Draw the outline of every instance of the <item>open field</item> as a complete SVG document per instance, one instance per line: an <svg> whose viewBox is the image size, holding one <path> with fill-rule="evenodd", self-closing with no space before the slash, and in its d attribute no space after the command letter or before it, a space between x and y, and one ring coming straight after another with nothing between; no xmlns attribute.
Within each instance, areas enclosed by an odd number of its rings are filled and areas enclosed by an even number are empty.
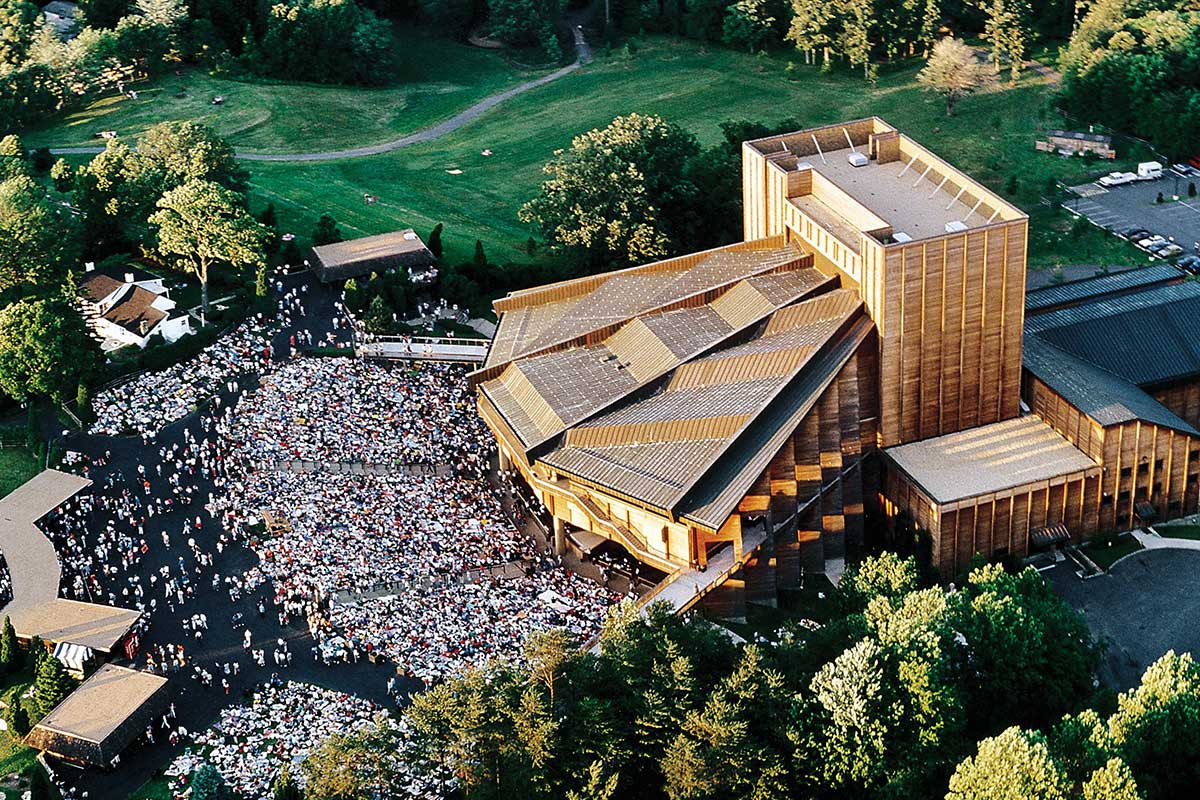
<svg viewBox="0 0 1200 800"><path fill-rule="evenodd" d="M191 68L131 87L139 94L136 101L123 94L103 98L53 121L49 126L22 134L31 147L97 146L96 132L110 129L131 140L151 125L164 120L195 120L209 125L238 148L248 151L297 152L343 148L388 141L431 125L488 96L537 74L514 69L499 53L433 37L418 28L397 41L396 52L400 63L391 86L371 88L213 78L200 69ZM215 96L224 97L223 105L212 105Z"/></svg>
<svg viewBox="0 0 1200 800"><path fill-rule="evenodd" d="M915 83L920 61L885 67L875 88L848 72L822 73L791 52L752 56L676 38L649 38L631 55L598 53L594 63L560 79L511 99L457 131L433 141L372 157L317 163L252 163L254 206L275 202L283 228L306 237L320 213L332 213L348 237L412 226L425 235L437 222L445 222L446 259L452 263L470 259L476 239L482 239L493 262L527 260L521 248L532 231L517 220L517 209L538 190L542 165L572 137L629 112L655 113L690 130L706 145L720 140L720 122L741 118L773 122L790 117L807 126L872 115L883 117L995 190L1006 190L1015 175L1014 201L1036 213L1029 246L1032 269L1085 261L1099 265L1137 263L1141 256L1129 244L1096 231L1075 242L1067 233L1071 220L1037 208L1049 179L1078 184L1099 167L1034 151L1033 142L1040 130L1062 124L1052 106L1053 86L1030 72L1013 88L1001 83L961 102L957 116L948 119L941 100ZM193 73L199 103L178 109L177 116L214 114L207 97L220 85L228 98L236 87L251 99L231 100L217 114L236 112L240 102L257 108L255 119L217 126L238 147L287 152L370 144L450 114L521 77L496 54L437 41L418 45L406 58L429 83L383 90L307 86L235 84ZM103 123L100 117L28 135L30 144L79 144L97 127L143 126L161 117L161 105ZM421 73L416 64L437 64L436 74ZM377 195L378 203L366 205L363 194ZM408 111L400 116L393 101Z"/></svg>
<svg viewBox="0 0 1200 800"><path fill-rule="evenodd" d="M0 448L0 497L4 496L40 472L40 466L28 449L23 446Z"/></svg>
<svg viewBox="0 0 1200 800"><path fill-rule="evenodd" d="M760 58L672 39L652 39L632 57L602 56L589 67L509 101L468 126L437 141L377 157L326 164L253 164L253 186L260 202L274 201L285 224L305 233L320 213L333 213L347 234L375 233L404 223L425 232L440 220L446 224L446 253L449 261L469 259L475 238L483 239L494 261L523 259L518 249L531 232L515 218L518 207L534 194L542 178L541 167L556 149L569 146L571 137L630 112L655 113L694 132L704 145L720 140L719 123L738 117L772 122L789 116L808 126L877 113L993 188L1002 190L1011 174L1017 176L1016 202L1034 209L1049 178L1080 180L1094 166L1033 151L1035 132L1058 121L1050 107L1051 88L1041 79L1030 75L1015 88L999 87L964 101L956 118L946 118L941 100L921 90L915 81L918 63L885 72L875 89L850 74L826 74L800 65L788 73L789 55ZM1078 248L1058 235L1031 238L1033 267L1069 262ZM1134 250L1116 239L1089 236L1096 263L1127 263ZM362 202L363 193L377 194L380 202L370 207Z"/></svg>

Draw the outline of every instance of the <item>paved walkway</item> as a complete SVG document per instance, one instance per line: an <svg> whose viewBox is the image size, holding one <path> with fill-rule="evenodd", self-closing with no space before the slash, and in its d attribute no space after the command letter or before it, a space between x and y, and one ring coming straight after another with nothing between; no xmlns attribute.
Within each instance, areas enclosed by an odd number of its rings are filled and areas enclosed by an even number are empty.
<svg viewBox="0 0 1200 800"><path fill-rule="evenodd" d="M591 50L584 37L580 26L576 24L572 29L575 41L576 59L573 63L548 74L487 97L454 116L437 124L395 140L378 144L340 150L304 153L280 154L235 151L237 158L246 161L273 162L313 162L365 157L395 151L417 144L435 140L464 126L498 105L518 95L560 79L592 61ZM53 155L92 155L102 153L104 148L98 147L51 148Z"/></svg>
<svg viewBox="0 0 1200 800"><path fill-rule="evenodd" d="M1170 526L1164 526L1158 529L1150 528L1155 533L1149 534L1139 531L1133 531L1132 534L1145 549L1175 549L1200 550L1200 541L1182 538L1174 538L1169 535Z"/></svg>

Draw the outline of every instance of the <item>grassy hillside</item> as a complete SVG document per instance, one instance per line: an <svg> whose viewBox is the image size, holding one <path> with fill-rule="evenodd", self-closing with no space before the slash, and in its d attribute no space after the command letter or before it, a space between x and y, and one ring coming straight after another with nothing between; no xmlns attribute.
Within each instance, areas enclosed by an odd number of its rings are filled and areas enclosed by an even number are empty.
<svg viewBox="0 0 1200 800"><path fill-rule="evenodd" d="M255 205L275 202L284 228L305 237L321 213L335 215L347 237L412 226L422 233L444 221L447 260L469 260L476 239L481 239L493 261L526 259L521 248L532 231L517 221L517 209L538 190L544 163L576 135L629 112L655 113L694 132L705 145L719 140L721 121L742 118L771 122L791 117L808 126L873 115L880 115L998 192L1005 189L1011 175L1018 178L1014 201L1037 212L1031 237L1031 264L1036 267L1064 263L1129 263L1140 258L1125 243L1097 232L1085 232L1082 241L1068 236L1069 221L1037 209L1048 178L1076 182L1097 167L1033 151L1038 132L1062 123L1052 106L1053 86L1030 72L1014 88L1001 83L961 102L957 117L947 118L941 100L917 86L918 61L885 67L874 88L847 70L823 74L790 52L753 56L673 38L649 38L632 55L599 53L593 65L505 102L463 128L436 141L378 156L334 162L298 163L250 163ZM382 90L276 85L260 86L193 77L207 89L190 91L205 102L177 113L212 114L206 98L218 86L239 88L257 103L258 117L219 129L240 147L286 152L369 144L451 114L519 76L494 53L428 41L406 56L415 74L425 68L428 83ZM31 144L87 140L82 128L72 140L66 120L30 139ZM165 100L136 119L144 126L173 101ZM386 104L388 96L412 109L405 116ZM98 118L86 124L86 132L107 123ZM377 204L366 205L363 194L378 195ZM239 99L217 114L237 111Z"/></svg>
<svg viewBox="0 0 1200 800"><path fill-rule="evenodd" d="M534 76L511 66L499 53L435 38L413 28L396 43L398 66L390 86L370 88L275 82L252 82L214 78L192 67L131 88L139 94L136 101L124 94L103 98L23 134L30 147L99 145L95 132L115 129L122 137L135 138L150 125L165 120L195 120L209 125L241 150L269 152L305 152L352 147L392 140L440 121L487 96ZM218 95L225 99L220 106L211 103Z"/></svg>
<svg viewBox="0 0 1200 800"><path fill-rule="evenodd" d="M789 71L789 54L760 58L673 39L654 39L643 45L634 56L599 57L594 65L509 101L468 126L438 141L367 159L315 164L253 164L253 183L260 200L275 202L285 222L303 233L319 213L332 212L347 233L372 233L395 227L397 219L424 231L443 220L449 259L468 259L476 237L485 241L494 260L515 259L530 230L516 222L516 209L538 189L542 166L555 150L569 145L571 137L630 112L656 113L693 131L705 145L719 140L719 123L740 117L771 122L791 116L807 126L877 114L899 127L996 190L1002 189L1012 174L1018 177L1017 203L1035 209L1047 179L1080 180L1088 168L1080 161L1067 161L1032 150L1036 132L1058 121L1050 103L1053 88L1031 74L1015 87L998 86L964 101L956 118L946 118L942 102L916 85L917 62L885 71L876 88L847 73L824 74L798 64ZM1052 263L1070 255L1053 234L1033 256ZM1108 252L1115 244L1096 236L1095 259L1112 262L1130 258L1126 252ZM362 193L378 194L379 204L366 207Z"/></svg>

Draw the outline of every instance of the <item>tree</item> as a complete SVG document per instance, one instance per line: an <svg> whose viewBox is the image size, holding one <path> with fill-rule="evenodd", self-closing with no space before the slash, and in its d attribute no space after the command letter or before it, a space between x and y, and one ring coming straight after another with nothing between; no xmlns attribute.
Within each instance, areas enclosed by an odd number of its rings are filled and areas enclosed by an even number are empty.
<svg viewBox="0 0 1200 800"><path fill-rule="evenodd" d="M80 314L60 298L21 300L0 311L0 387L13 398L23 402L36 395L49 396L58 404L74 393L81 379L90 375L99 362L99 349Z"/></svg>
<svg viewBox="0 0 1200 800"><path fill-rule="evenodd" d="M401 779L400 765L394 755L397 746L395 730L386 724L377 725L349 735L334 735L311 753L301 766L307 780L304 795L315 800L359 800L359 798L389 796L391 784Z"/></svg>
<svg viewBox="0 0 1200 800"><path fill-rule="evenodd" d="M76 261L80 253L76 225L71 215L63 215L47 195L46 190L31 177L19 176L0 182L0 293L18 286L43 291L58 284L68 266Z"/></svg>
<svg viewBox="0 0 1200 800"><path fill-rule="evenodd" d="M839 592L842 603L851 611L865 610L872 599L879 597L898 599L917 588L917 571L915 561L911 558L903 559L888 550L876 556L867 558L846 570L841 583Z"/></svg>
<svg viewBox="0 0 1200 800"><path fill-rule="evenodd" d="M1051 757L1044 738L1040 734L1024 732L1014 727L1006 730L998 736L980 741L976 755L968 758L960 764L951 778L946 800L1068 800L1070 788L1066 777Z"/></svg>
<svg viewBox="0 0 1200 800"><path fill-rule="evenodd" d="M237 163L233 148L210 128L202 124L188 121L168 121L151 126L139 139L133 165L138 178L161 194L187 183L197 181L213 182L239 193L245 193L247 172Z"/></svg>
<svg viewBox="0 0 1200 800"><path fill-rule="evenodd" d="M481 240L476 240L472 264L478 268L486 267L488 263L486 254Z"/></svg>
<svg viewBox="0 0 1200 800"><path fill-rule="evenodd" d="M50 176L57 191L64 194L70 191L74 188L75 173L73 168L63 159L59 158L52 166L50 172Z"/></svg>
<svg viewBox="0 0 1200 800"><path fill-rule="evenodd" d="M12 178L33 176L33 166L27 150L19 137L13 133L0 138L0 181L5 181Z"/></svg>
<svg viewBox="0 0 1200 800"><path fill-rule="evenodd" d="M541 46L545 51L552 40L558 45L554 31L562 15L563 0L487 0L491 36L508 44L519 47Z"/></svg>
<svg viewBox="0 0 1200 800"><path fill-rule="evenodd" d="M1015 84L1025 60L1030 36L1029 23L1032 12L1028 0L979 0L980 7L986 15L984 39L990 43L992 59L998 74L1004 61L1008 61L1010 68L1010 82Z"/></svg>
<svg viewBox="0 0 1200 800"><path fill-rule="evenodd" d="M187 3L182 0L136 0L135 5L139 13L152 24L162 27L172 32L177 32L188 17Z"/></svg>
<svg viewBox="0 0 1200 800"><path fill-rule="evenodd" d="M10 696L4 719L9 731L16 737L20 738L28 734L31 728L30 719L19 692L13 692Z"/></svg>
<svg viewBox="0 0 1200 800"><path fill-rule="evenodd" d="M443 228L443 223L439 222L433 228L429 236L428 247L431 252L436 259L441 259L443 254L443 244L442 240Z"/></svg>
<svg viewBox="0 0 1200 800"><path fill-rule="evenodd" d="M1113 758L1093 774L1082 787L1082 800L1141 800L1141 795L1129 767L1121 759Z"/></svg>
<svg viewBox="0 0 1200 800"><path fill-rule="evenodd" d="M947 116L953 116L957 103L961 98L974 92L984 84L985 79L984 68L977 59L972 48L963 41L948 36L935 45L926 65L918 74L918 83L945 97Z"/></svg>
<svg viewBox="0 0 1200 800"><path fill-rule="evenodd" d="M75 683L59 659L51 656L42 659L38 667L35 679L35 704L39 718L45 717L67 697L75 687Z"/></svg>
<svg viewBox="0 0 1200 800"><path fill-rule="evenodd" d="M303 794L291 773L291 765L285 762L272 784L272 800L303 800Z"/></svg>
<svg viewBox="0 0 1200 800"><path fill-rule="evenodd" d="M209 271L214 264L223 263L235 268L259 264L263 258L263 248L268 232L244 208L238 195L216 183L208 181L190 181L163 195L156 204L158 209L148 220L158 228L158 250L165 257L174 258L178 268L191 271L202 284L202 308L207 316Z"/></svg>
<svg viewBox="0 0 1200 800"><path fill-rule="evenodd" d="M210 763L204 763L194 773L190 782L191 800L223 800L228 794L225 782L218 769Z"/></svg>
<svg viewBox="0 0 1200 800"><path fill-rule="evenodd" d="M0 633L0 670L7 672L12 672L18 669L22 660L22 655L14 628L8 615L5 616L2 633Z"/></svg>
<svg viewBox="0 0 1200 800"><path fill-rule="evenodd" d="M0 0L0 67L6 65L14 67L23 62L38 29L39 6L25 0Z"/></svg>
<svg viewBox="0 0 1200 800"><path fill-rule="evenodd" d="M532 633L526 640L523 647L526 664L534 677L546 686L551 704L553 704L555 695L554 688L556 678L569 658L572 639L564 630L555 628L550 630Z"/></svg>
<svg viewBox="0 0 1200 800"><path fill-rule="evenodd" d="M696 187L686 178L687 164L700 150L693 136L655 116L633 114L615 119L608 127L574 137L570 149L557 151L543 171L550 177L541 186L540 194L520 209L520 220L538 225L547 241L556 247L569 249L592 266L633 264L664 257L688 243L695 218L689 213L699 199Z"/></svg>
<svg viewBox="0 0 1200 800"><path fill-rule="evenodd" d="M770 14L770 0L739 0L725 10L723 26L723 41L730 46L745 48L752 53L761 49L773 32L775 17Z"/></svg>
<svg viewBox="0 0 1200 800"><path fill-rule="evenodd" d="M364 326L368 332L376 334L386 333L391 320L389 313L382 296L376 295L370 302L364 321Z"/></svg>
<svg viewBox="0 0 1200 800"><path fill-rule="evenodd" d="M331 216L327 214L322 214L312 232L311 240L314 246L320 246L343 241L342 233L335 219Z"/></svg>

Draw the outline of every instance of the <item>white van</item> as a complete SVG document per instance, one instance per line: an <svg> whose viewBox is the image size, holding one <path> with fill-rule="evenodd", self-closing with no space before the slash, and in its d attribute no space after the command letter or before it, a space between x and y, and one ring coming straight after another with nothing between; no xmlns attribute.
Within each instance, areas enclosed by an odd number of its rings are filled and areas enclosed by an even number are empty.
<svg viewBox="0 0 1200 800"><path fill-rule="evenodd" d="M1150 162L1140 162L1137 169L1137 176L1139 180L1154 180L1162 177L1163 173L1163 165L1155 161Z"/></svg>

